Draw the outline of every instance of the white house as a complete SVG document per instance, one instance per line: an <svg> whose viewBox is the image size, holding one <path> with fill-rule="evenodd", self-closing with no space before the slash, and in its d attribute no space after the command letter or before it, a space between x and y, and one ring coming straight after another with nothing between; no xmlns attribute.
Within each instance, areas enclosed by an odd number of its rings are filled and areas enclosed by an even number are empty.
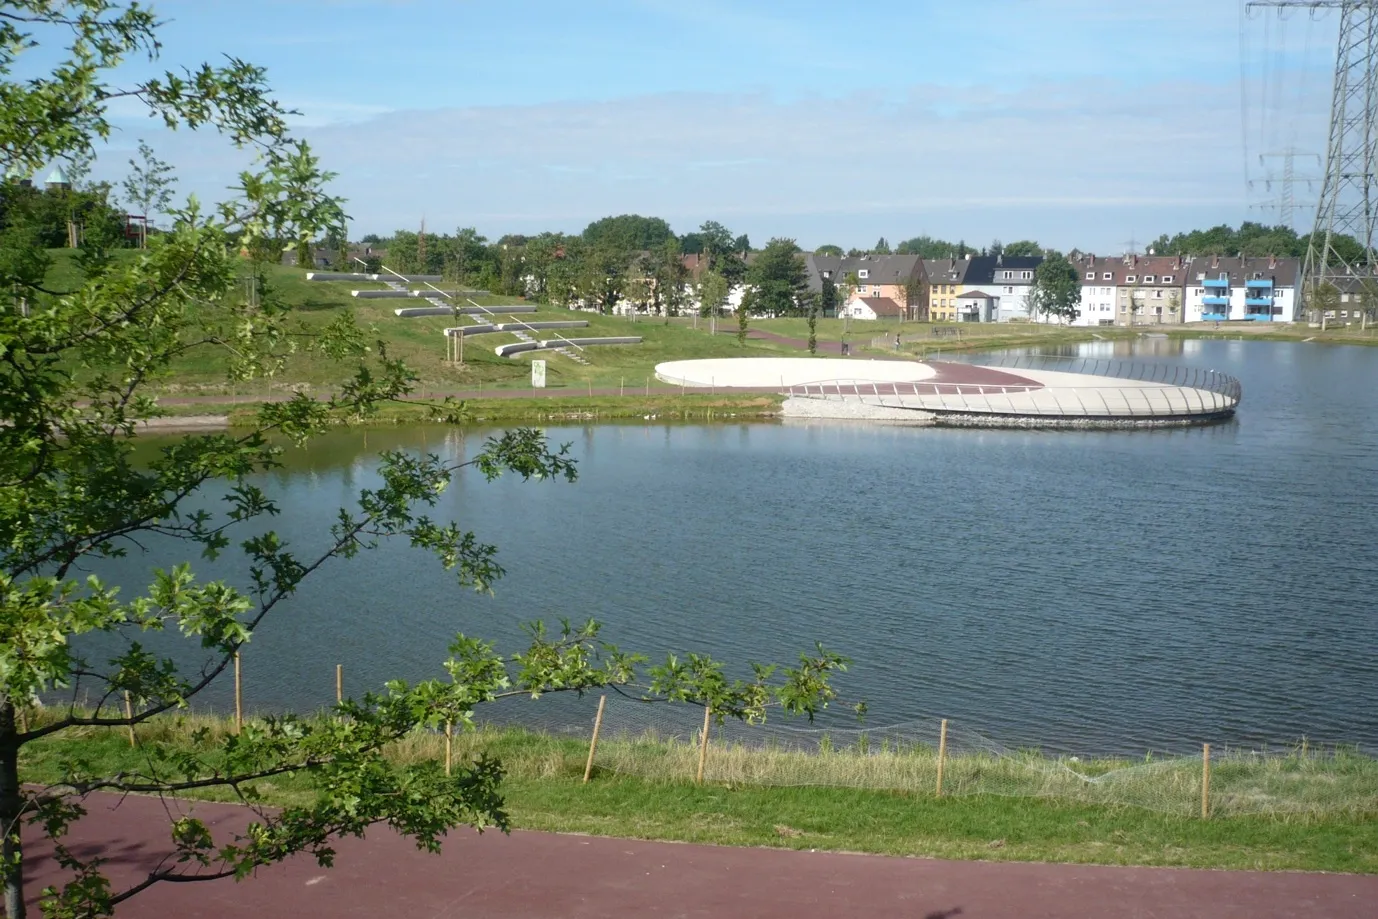
<svg viewBox="0 0 1378 919"><path fill-rule="evenodd" d="M1184 313L1186 322L1219 321L1258 321L1291 322L1300 320L1300 259L1265 257L1260 258L1211 256L1188 259L1185 271Z"/></svg>
<svg viewBox="0 0 1378 919"><path fill-rule="evenodd" d="M888 298L858 296L851 299L844 306L845 314L851 318L866 321L873 321L881 319L896 319L901 317L902 310L898 303Z"/></svg>

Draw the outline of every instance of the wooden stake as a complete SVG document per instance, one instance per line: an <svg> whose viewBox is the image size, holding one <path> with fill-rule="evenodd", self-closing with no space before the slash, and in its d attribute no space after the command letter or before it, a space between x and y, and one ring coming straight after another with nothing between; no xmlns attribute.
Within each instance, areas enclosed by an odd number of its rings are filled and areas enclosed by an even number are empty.
<svg viewBox="0 0 1378 919"><path fill-rule="evenodd" d="M943 791L943 784L947 739L948 719L942 719L940 730L940 743L938 755L936 787L936 796L941 798Z"/></svg>
<svg viewBox="0 0 1378 919"><path fill-rule="evenodd" d="M134 748L137 744L135 729L133 723L133 712L131 694L127 690L123 692L124 701L125 715L129 722L127 726L128 731L129 745Z"/></svg>
<svg viewBox="0 0 1378 919"><path fill-rule="evenodd" d="M602 695L599 702L589 750L583 782L588 783L594 761L595 753L605 707L606 695Z"/></svg>
<svg viewBox="0 0 1378 919"><path fill-rule="evenodd" d="M18 707L19 729L20 733L28 733L29 728L28 713L28 705Z"/></svg>
<svg viewBox="0 0 1378 919"><path fill-rule="evenodd" d="M1203 746L1202 796L1201 807L1201 815L1203 819L1209 819L1210 771L1210 744L1206 742Z"/></svg>
<svg viewBox="0 0 1378 919"><path fill-rule="evenodd" d="M445 725L445 773L447 777L451 775L452 771L452 756L453 726L452 722L447 721Z"/></svg>
<svg viewBox="0 0 1378 919"><path fill-rule="evenodd" d="M234 690L235 712L235 735L241 734L243 720L242 711L242 686L240 653L236 651L234 657Z"/></svg>
<svg viewBox="0 0 1378 919"><path fill-rule="evenodd" d="M336 700L338 706L342 701L343 696L342 689L342 664L337 664L335 678Z"/></svg>
<svg viewBox="0 0 1378 919"><path fill-rule="evenodd" d="M709 740L710 722L712 712L710 706L705 706L705 712L702 733L696 780L696 784L702 784L705 768Z"/></svg>

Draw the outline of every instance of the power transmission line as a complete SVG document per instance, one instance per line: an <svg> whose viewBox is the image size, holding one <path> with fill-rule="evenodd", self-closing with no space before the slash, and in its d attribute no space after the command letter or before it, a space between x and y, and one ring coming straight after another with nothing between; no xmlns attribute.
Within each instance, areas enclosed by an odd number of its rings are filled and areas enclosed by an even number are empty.
<svg viewBox="0 0 1378 919"><path fill-rule="evenodd" d="M1303 272L1303 291L1308 300L1324 285L1342 277L1373 277L1377 260L1374 249L1375 225L1378 221L1375 175L1378 170L1378 0L1258 0L1246 4L1246 14L1257 8L1275 8L1281 16L1286 10L1307 9L1313 16L1322 11L1338 10L1340 18L1324 176ZM1360 254L1347 257L1335 248L1336 238L1347 235L1359 242Z"/></svg>

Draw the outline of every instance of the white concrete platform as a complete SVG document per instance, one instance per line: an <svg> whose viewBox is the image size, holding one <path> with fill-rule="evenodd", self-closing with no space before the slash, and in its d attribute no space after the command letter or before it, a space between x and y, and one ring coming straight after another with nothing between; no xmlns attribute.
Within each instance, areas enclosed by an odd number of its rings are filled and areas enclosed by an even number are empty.
<svg viewBox="0 0 1378 919"><path fill-rule="evenodd" d="M666 362L656 365L656 377L664 382L679 386L737 388L783 388L842 379L862 379L881 382L919 382L932 378L936 372L930 365L917 361L852 360L833 358L726 358Z"/></svg>

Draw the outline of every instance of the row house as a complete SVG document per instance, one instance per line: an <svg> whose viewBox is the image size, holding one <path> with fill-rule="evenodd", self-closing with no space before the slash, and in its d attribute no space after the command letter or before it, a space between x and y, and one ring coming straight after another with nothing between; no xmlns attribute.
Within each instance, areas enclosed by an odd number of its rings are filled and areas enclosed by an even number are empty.
<svg viewBox="0 0 1378 919"><path fill-rule="evenodd" d="M1185 321L1271 321L1292 322L1301 318L1299 308L1301 272L1301 261L1295 258L1210 256L1189 259L1186 270Z"/></svg>
<svg viewBox="0 0 1378 919"><path fill-rule="evenodd" d="M926 299L925 268L924 260L914 255L824 256L810 253L805 259L809 288L820 293L825 279L839 286L849 283L854 285L849 292L848 303L838 304L846 312L849 303L858 300L888 300L894 302L904 318L921 319L928 315ZM918 296L909 296L913 290Z"/></svg>
<svg viewBox="0 0 1378 919"><path fill-rule="evenodd" d="M1033 283L1035 272L1044 260L1044 256L1018 257L998 256L976 256L969 259L962 292L959 296L958 321L1002 322L1014 321L1027 321L1029 317L1028 295Z"/></svg>
<svg viewBox="0 0 1378 919"><path fill-rule="evenodd" d="M1098 257L1088 254L1077 257L1073 262L1081 275L1082 293L1081 314L1074 324L1082 326L1172 325L1207 321L1293 321L1298 318L1300 260L1294 258L1256 257L1126 255L1122 257Z"/></svg>
<svg viewBox="0 0 1378 919"><path fill-rule="evenodd" d="M1186 279L1186 259L1180 257L1132 254L1121 257L1101 257L1086 253L1073 261L1081 276L1082 291L1081 315L1074 324L1084 326L1119 326L1180 324L1183 320L1183 290Z"/></svg>
<svg viewBox="0 0 1378 919"><path fill-rule="evenodd" d="M973 257L969 255L964 258L928 259L923 261L930 320L937 322L958 321L961 307L959 302L965 290L966 277Z"/></svg>

